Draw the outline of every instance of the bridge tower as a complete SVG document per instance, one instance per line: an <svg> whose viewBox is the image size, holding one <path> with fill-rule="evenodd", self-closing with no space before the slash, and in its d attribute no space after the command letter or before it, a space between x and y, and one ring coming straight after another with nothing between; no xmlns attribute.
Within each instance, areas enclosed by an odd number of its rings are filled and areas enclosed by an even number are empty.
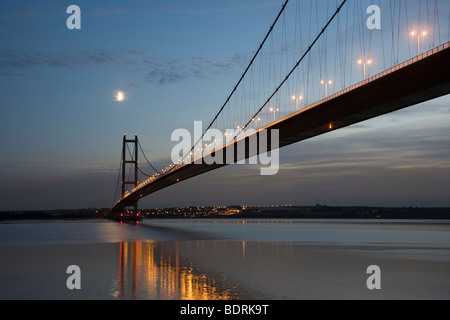
<svg viewBox="0 0 450 320"><path fill-rule="evenodd" d="M138 178L138 163L139 165L138 156L138 136L135 135L134 139L127 139L126 133L123 138L122 154L121 183L121 199L124 199L127 191L127 186L137 187L139 183ZM138 208L138 201L136 201L129 203L118 212L112 212L112 218L121 221L138 221L142 219L140 216ZM127 178L127 172L129 173Z"/></svg>
<svg viewBox="0 0 450 320"><path fill-rule="evenodd" d="M130 141L125 134L123 138L122 159L122 178L121 182L122 186L122 197L124 197L126 190L127 185L132 185L137 188L138 184L138 138L136 134L134 139ZM126 174L127 170L127 165L134 166L134 180L127 180ZM134 144L134 148L131 150L134 150L134 157L131 156L131 160L127 160L127 154L128 144ZM137 209L137 202L136 207Z"/></svg>

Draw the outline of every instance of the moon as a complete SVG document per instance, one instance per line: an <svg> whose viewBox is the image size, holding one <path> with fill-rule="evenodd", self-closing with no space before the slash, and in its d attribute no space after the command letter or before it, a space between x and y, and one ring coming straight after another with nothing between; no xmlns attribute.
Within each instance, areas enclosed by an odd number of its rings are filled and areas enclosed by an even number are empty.
<svg viewBox="0 0 450 320"><path fill-rule="evenodd" d="M116 96L116 100L119 102L123 101L125 98L124 93L120 91L118 91Z"/></svg>

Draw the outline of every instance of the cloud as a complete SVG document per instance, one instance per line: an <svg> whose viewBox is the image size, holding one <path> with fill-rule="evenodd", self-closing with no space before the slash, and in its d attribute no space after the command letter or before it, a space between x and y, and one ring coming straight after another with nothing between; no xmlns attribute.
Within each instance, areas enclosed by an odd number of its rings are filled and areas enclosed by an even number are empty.
<svg viewBox="0 0 450 320"><path fill-rule="evenodd" d="M390 120L388 116L370 120L361 124L361 129L346 130L345 135L340 131L333 132L286 147L280 150L280 169L276 178L279 182L277 188L296 188L296 186L312 184L325 190L329 185L338 186L357 185L367 183L364 187L376 191L375 185L378 189L378 193L390 190L395 195L393 185L409 190L413 195L418 184L426 183L429 188L428 194L432 193L433 188L438 189L439 183L433 184L433 179L448 179L448 174L450 167L450 146L448 121L438 113L434 115L434 121L431 126L428 121L416 123L414 113L410 113L407 117L395 125L389 124ZM420 115L424 110L428 110L433 103L429 103L415 109ZM353 196L352 191L345 195L348 199ZM383 118L387 122L384 126L380 125ZM391 181L395 175L399 181ZM424 178L428 173L430 177Z"/></svg>
<svg viewBox="0 0 450 320"><path fill-rule="evenodd" d="M162 85L170 83L175 83L185 81L191 79L208 79L212 76L225 73L236 68L242 69L244 63L248 61L248 55L244 54L235 54L235 55L221 59L216 59L201 57L197 57L174 59L167 59L157 58L145 61L150 69L145 76L145 80L150 83Z"/></svg>
<svg viewBox="0 0 450 320"><path fill-rule="evenodd" d="M202 77L203 75L200 70L196 70L190 69L188 64L174 60L165 59L163 60L159 59L150 62L150 71L148 71L145 77L145 80L150 83L156 83L162 85L168 83L174 83L179 82L185 80L189 78L198 77Z"/></svg>
<svg viewBox="0 0 450 320"><path fill-rule="evenodd" d="M107 63L119 60L119 57L113 53L102 50L81 51L74 53L67 53L63 52L59 53L45 53L32 50L8 50L0 53L0 69L2 69L2 74L5 75L19 74L23 71L44 67L45 68L69 68Z"/></svg>
<svg viewBox="0 0 450 320"><path fill-rule="evenodd" d="M110 64L124 64L128 67L130 72L136 72L141 73L144 69L143 80L148 83L162 85L181 82L192 79L208 79L214 75L226 73L236 68L242 69L248 61L249 54L238 54L220 59L207 57L169 58L154 57L149 53L132 49L121 49L116 51L100 50L85 50L73 52L46 53L33 50L11 50L0 52L0 67L2 76L25 75L26 71L35 70L41 68L66 68L70 69L74 68ZM140 85L135 82L128 82L127 85L131 87L137 87Z"/></svg>
<svg viewBox="0 0 450 320"><path fill-rule="evenodd" d="M145 61L148 61L151 54L141 51L133 49L121 49L115 50L102 50L98 49L63 52L44 52L33 50L10 50L0 51L0 67L3 75L21 75L24 71L28 71L40 68L69 68L88 67L96 65L116 64L124 64L131 68L138 64L145 65Z"/></svg>
<svg viewBox="0 0 450 320"><path fill-rule="evenodd" d="M137 88L141 87L141 85L135 82L131 81L130 81L125 84L125 85L132 88Z"/></svg>
<svg viewBox="0 0 450 320"><path fill-rule="evenodd" d="M97 64L101 63L105 63L110 62L116 60L115 56L112 54L107 52L101 51L87 55L87 59L90 61Z"/></svg>

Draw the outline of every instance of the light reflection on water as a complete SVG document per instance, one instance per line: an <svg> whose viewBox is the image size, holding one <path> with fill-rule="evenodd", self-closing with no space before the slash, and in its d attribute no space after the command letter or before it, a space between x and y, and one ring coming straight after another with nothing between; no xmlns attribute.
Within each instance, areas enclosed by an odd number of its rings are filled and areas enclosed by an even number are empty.
<svg viewBox="0 0 450 320"><path fill-rule="evenodd" d="M303 244L291 242L218 240L190 240L167 242L121 242L118 246L118 276L111 289L111 296L116 299L207 300L272 299L381 299L449 298L450 278L448 267L450 262L449 249L440 247L391 245L386 247L382 246ZM366 267L379 263L383 271L383 290L379 292L372 292L366 289Z"/></svg>
<svg viewBox="0 0 450 320"><path fill-rule="evenodd" d="M247 298L241 289L236 285L229 285L224 274L212 276L205 273L190 263L185 263L180 256L180 243L154 242L122 242L118 245L119 257L118 261L119 271L118 278L113 282L111 296L117 299L154 299L169 300L173 299L180 300L233 300Z"/></svg>

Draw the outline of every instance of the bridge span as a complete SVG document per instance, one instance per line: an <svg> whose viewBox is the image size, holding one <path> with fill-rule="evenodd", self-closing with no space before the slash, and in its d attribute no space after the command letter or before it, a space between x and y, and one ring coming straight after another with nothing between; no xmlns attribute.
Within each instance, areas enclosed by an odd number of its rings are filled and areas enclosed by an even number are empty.
<svg viewBox="0 0 450 320"><path fill-rule="evenodd" d="M268 150L271 150L270 141L270 129L279 129L279 148L373 118L446 95L450 93L450 41L442 45L387 70L289 115L259 129L252 134L259 137L260 131L266 129L268 134ZM157 191L196 176L219 168L226 165L226 160L221 164L207 164L203 161L198 164L198 160L177 167L154 180L141 186L125 196L115 204L111 210L112 214L118 214L129 206L134 206L140 199ZM228 148L236 149L238 143L243 139L250 139L250 135L235 140L219 149L225 155ZM247 147L245 153L245 159L251 156Z"/></svg>

